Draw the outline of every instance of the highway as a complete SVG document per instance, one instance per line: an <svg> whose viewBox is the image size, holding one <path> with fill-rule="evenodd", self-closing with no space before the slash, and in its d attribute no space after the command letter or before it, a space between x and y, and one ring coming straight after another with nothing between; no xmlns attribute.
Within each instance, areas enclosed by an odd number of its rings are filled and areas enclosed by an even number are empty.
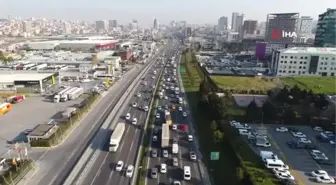
<svg viewBox="0 0 336 185"><path fill-rule="evenodd" d="M123 122L127 123L126 125L125 132L117 152L108 152L109 138L103 141L103 147L97 149L100 150L97 156L94 160L92 165L87 171L80 172L84 174L77 177L75 185L76 184L102 185L107 184L119 185L130 184L131 178L125 177L125 168L129 165L135 166L135 162L140 144L140 140L143 133L144 122L148 113L138 107L149 106L150 102L154 94L154 90L152 87L156 85L160 71L162 69L161 65L158 65L158 59L145 76L145 79L138 84L135 91L131 93L130 99L124 102L124 106L120 108L120 110L115 117L114 123ZM115 172L115 165L120 160L124 162L124 169L120 172ZM126 113L130 113L132 119L137 117L137 124L134 125L129 121L125 119ZM113 128L115 124L111 124L111 126L107 132L107 135L111 135ZM154 69L157 71L156 75L152 74ZM131 106L135 102L137 103L137 107ZM136 96L140 92L141 97ZM147 81L147 85L143 84Z"/></svg>
<svg viewBox="0 0 336 185"><path fill-rule="evenodd" d="M196 150L191 142L189 142L187 136L189 134L179 129L175 130L170 129L170 147L172 143L174 138L178 140L179 150L179 154L172 154L171 149L168 150L169 154L169 158L163 158L160 139L161 137L161 131L156 134L152 133L152 135L157 135L159 141L151 143L151 149L155 148L158 152L158 157L151 157L151 152L147 154L149 158L146 185L156 185L161 183L164 184L171 184L175 181L179 181L183 185L192 185L203 184L201 181L199 166L198 167L197 161L191 161L189 155L189 151L192 150L197 154ZM161 106L161 110L157 109L157 113L160 113L160 118L156 120L154 127L156 129L161 130L161 125L165 122L164 115L164 111L167 107L170 112L171 112L172 122L177 125L182 124L188 125L190 123L188 116L189 110L186 110L184 104L179 104L174 92L169 89L166 89L167 85L169 87L178 85L181 89L178 78L178 75L175 75L177 80L173 82L175 83L164 81L166 82L161 81L160 84L159 89L165 89L164 95L166 95L169 99L160 99L157 106ZM160 164L165 163L167 164L167 173L165 174L158 173L158 177L155 179L151 178L151 169L156 168L160 169ZM192 179L188 181L183 180L183 166L191 166L191 171ZM164 77L166 80L167 78L174 79L173 70L177 70L179 69L174 69L172 65L168 66L170 67L166 67ZM172 158L177 156L178 160L178 167L174 167L172 164ZM183 117L183 112L187 112L187 117ZM174 111L171 107L175 104L176 108ZM180 107L182 107L182 111L177 110ZM180 94L181 97L185 98L181 92ZM174 57L179 59L179 56ZM165 84L165 87L162 85Z"/></svg>

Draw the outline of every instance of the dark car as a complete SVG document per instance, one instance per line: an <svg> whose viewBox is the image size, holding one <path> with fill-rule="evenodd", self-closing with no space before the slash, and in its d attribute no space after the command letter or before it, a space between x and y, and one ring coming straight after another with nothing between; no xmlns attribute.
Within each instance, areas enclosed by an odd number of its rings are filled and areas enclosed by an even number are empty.
<svg viewBox="0 0 336 185"><path fill-rule="evenodd" d="M306 149L313 150L318 148L314 145L310 144L306 144L304 148Z"/></svg>
<svg viewBox="0 0 336 185"><path fill-rule="evenodd" d="M296 141L287 141L286 144L287 144L289 148L295 149L299 149L302 148L303 150L304 146L302 145L301 145Z"/></svg>
<svg viewBox="0 0 336 185"><path fill-rule="evenodd" d="M316 160L317 163L321 165L333 165L333 163L329 160Z"/></svg>
<svg viewBox="0 0 336 185"><path fill-rule="evenodd" d="M287 129L291 132L299 132L299 130L295 128L291 127L290 127Z"/></svg>

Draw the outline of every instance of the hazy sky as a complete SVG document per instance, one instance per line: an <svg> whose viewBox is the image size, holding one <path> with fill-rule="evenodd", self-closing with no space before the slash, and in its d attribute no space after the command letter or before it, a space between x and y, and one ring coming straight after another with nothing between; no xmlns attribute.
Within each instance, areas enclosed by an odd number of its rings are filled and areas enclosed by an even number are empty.
<svg viewBox="0 0 336 185"><path fill-rule="evenodd" d="M108 20L115 19L122 23L128 22L132 19L138 19L140 24L147 24L152 23L154 18L158 19L159 23L167 23L172 20L185 20L189 23L217 23L219 16L227 16L231 19L232 12L243 12L245 15L245 19L254 19L265 22L267 13L290 12L298 12L302 15L307 16L312 16L315 20L321 12L325 12L327 8L336 8L336 0L158 0L67 0L0 0L1 7L0 18L7 18L9 15L13 17L41 17L70 20L93 20L104 19Z"/></svg>

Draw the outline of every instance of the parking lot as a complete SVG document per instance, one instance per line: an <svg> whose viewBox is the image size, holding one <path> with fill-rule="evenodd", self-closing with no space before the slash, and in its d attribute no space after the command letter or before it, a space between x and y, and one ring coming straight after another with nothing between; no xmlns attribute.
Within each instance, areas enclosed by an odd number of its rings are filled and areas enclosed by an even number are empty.
<svg viewBox="0 0 336 185"><path fill-rule="evenodd" d="M275 130L283 125L264 125L265 129L267 129L268 140L269 140L272 146L267 148L261 147L257 147L250 140L249 142L256 153L259 155L261 151L271 151L278 155L278 157L290 166L290 170L295 179L299 184L314 185L320 184L313 178L309 175L312 171L317 170L324 170L328 172L329 176L334 177L336 176L335 167L335 147L329 143L322 143L316 140L316 136L321 132L314 131L311 127L297 126L291 126L285 128L294 128L306 135L307 139L311 140L313 146L316 146L318 150L324 153L328 158L331 164L327 165L323 165L319 164L312 158L310 154L311 150L307 149L291 149L286 142L290 141L299 140L296 138L289 132L278 132ZM249 125L256 129L260 128L260 125Z"/></svg>
<svg viewBox="0 0 336 185"><path fill-rule="evenodd" d="M60 113L68 107L81 102L87 95L82 95L79 99L73 100L65 102L53 103L49 98L45 97L31 96L33 97L26 97L26 99L21 102L12 105L12 109L6 114L0 116L1 129L0 130L0 154L1 156L8 151L10 144L8 143L18 142L22 142L26 141L26 138L24 132L27 129L33 129L36 125L41 124L48 123L52 119L59 119L61 115ZM0 102L4 102L1 99Z"/></svg>

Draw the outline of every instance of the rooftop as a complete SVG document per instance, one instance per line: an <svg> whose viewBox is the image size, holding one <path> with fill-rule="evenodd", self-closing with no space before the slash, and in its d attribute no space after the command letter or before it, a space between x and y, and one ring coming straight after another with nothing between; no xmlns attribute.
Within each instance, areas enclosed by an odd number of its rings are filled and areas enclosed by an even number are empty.
<svg viewBox="0 0 336 185"><path fill-rule="evenodd" d="M283 53L286 54L321 54L336 55L336 48L325 48L307 47L295 47L293 48L279 50Z"/></svg>
<svg viewBox="0 0 336 185"><path fill-rule="evenodd" d="M15 81L37 81L42 80L54 74L55 73L27 73L17 73L17 71L1 71L0 74L0 82L3 83L11 83Z"/></svg>
<svg viewBox="0 0 336 185"><path fill-rule="evenodd" d="M30 136L46 136L46 133L47 135L49 131L51 136L51 134L54 132L57 130L56 129L52 132L50 132L54 127L55 128L57 128L55 124L41 124L37 125L29 135Z"/></svg>

